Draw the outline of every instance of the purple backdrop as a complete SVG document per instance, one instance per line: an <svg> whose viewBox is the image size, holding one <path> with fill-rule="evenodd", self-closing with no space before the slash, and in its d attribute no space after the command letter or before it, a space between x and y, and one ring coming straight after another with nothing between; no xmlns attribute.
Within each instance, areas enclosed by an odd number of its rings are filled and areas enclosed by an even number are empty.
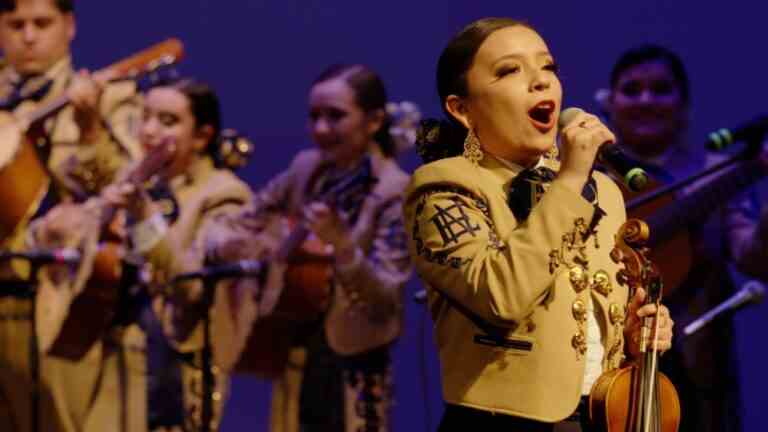
<svg viewBox="0 0 768 432"><path fill-rule="evenodd" d="M226 125L239 129L255 141L258 155L241 174L256 188L288 163L294 153L310 144L305 132L306 98L309 82L324 66L336 62L363 62L380 72L387 82L392 100L414 100L428 116L440 114L434 87L434 69L437 56L449 37L466 23L483 16L509 16L526 19L541 31L561 66L567 104L594 110L593 93L606 83L613 60L628 46L643 42L660 42L679 52L691 72L693 103L691 142L696 146L709 129L737 124L765 110L766 88L764 79L768 63L757 42L765 22L766 7L750 1L730 1L726 7L722 3L646 1L633 4L625 2L572 2L559 5L549 2L474 1L466 2L395 0L380 2L328 0L238 0L216 1L192 0L79 1L75 58L78 65L97 68L168 36L180 37L186 44L187 56L181 70L211 83L222 97ZM395 430L408 431L433 430L442 411L437 360L431 340L429 320L421 306L407 302L407 328L395 351L397 404L394 413ZM766 344L761 336L768 323L768 306L764 305L741 312L737 319L746 430L760 430L767 419L764 364L768 363ZM252 377L236 376L224 422L223 431L265 431L269 405L269 385ZM417 158L411 153L403 157L402 164L410 171L417 165ZM415 279L407 287L408 297L421 287Z"/></svg>

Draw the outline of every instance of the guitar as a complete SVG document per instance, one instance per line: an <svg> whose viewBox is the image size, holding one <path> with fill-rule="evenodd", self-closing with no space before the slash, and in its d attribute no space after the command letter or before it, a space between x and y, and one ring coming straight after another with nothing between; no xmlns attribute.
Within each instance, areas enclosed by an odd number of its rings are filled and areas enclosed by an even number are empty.
<svg viewBox="0 0 768 432"><path fill-rule="evenodd" d="M284 368L294 334L302 324L317 320L327 308L330 298L330 285L333 272L333 259L332 248L313 236L303 221L294 221L279 215L272 215L254 239L249 240L248 256L264 260L268 270L261 281L247 278L224 282L216 288L211 311L212 350L217 365L228 371L233 370L252 373L269 378L278 376ZM367 193L374 179L368 169L357 170L323 193L308 201L322 201L334 206L353 201L351 197Z"/></svg>
<svg viewBox="0 0 768 432"><path fill-rule="evenodd" d="M36 328L40 352L75 361L80 359L90 350L94 343L105 335L113 320L120 298L124 238L115 232L124 231L114 226L122 224L123 219L118 216L117 209L100 197L96 197L83 204L90 209L96 209L97 219L95 226L91 226L87 234L109 239L99 243L97 237L91 241L85 238L83 258L72 281L73 289L62 289L51 283L41 283L36 295ZM154 148L136 166L131 168L121 183L131 184L138 188L144 188L149 183L156 183L162 170L172 158L175 150L170 141ZM95 252L91 246L98 243L98 248Z"/></svg>
<svg viewBox="0 0 768 432"><path fill-rule="evenodd" d="M41 139L42 122L66 107L71 100L64 94L23 115L16 115L6 112L0 113L0 139L3 144L0 148L0 201L5 204L0 212L0 244L26 224L22 223L32 217L49 188L51 178L47 169L38 154L37 148ZM141 75L146 74L175 63L183 57L183 46L178 39L169 39L94 73L95 79L105 82L123 79L136 79Z"/></svg>
<svg viewBox="0 0 768 432"><path fill-rule="evenodd" d="M651 259L657 263L665 277L665 295L670 296L685 281L693 263L691 244L688 228L705 220L711 213L719 208L737 193L755 183L768 174L762 163L756 160L736 160L738 167L711 179L689 194L679 198L665 191L676 186L676 184L628 200L627 205L628 217L645 219L654 235L649 239L649 246L652 247ZM727 161L721 165L726 168L733 162ZM718 170L716 166L710 170Z"/></svg>

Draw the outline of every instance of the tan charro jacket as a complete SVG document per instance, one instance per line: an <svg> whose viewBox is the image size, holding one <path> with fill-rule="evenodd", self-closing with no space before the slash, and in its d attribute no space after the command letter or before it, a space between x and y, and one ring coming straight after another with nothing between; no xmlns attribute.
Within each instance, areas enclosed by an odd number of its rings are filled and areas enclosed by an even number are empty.
<svg viewBox="0 0 768 432"><path fill-rule="evenodd" d="M404 213L410 251L418 273L428 287L429 303L435 325L435 339L440 356L444 397L448 403L548 422L561 420L574 412L579 400L584 372L586 319L577 312L583 309L588 296L592 296L605 347L603 370L617 367L623 359L623 329L627 289L616 282L618 267L609 257L615 234L626 218L620 190L604 175L595 173L599 204L606 214L589 237L582 238L596 211L593 205L555 180L523 224L516 221L507 204L507 190L510 182L519 172L488 156L477 167L462 157L447 158L425 165L416 171L407 190ZM468 318L467 311L498 331L497 337L490 337ZM444 296L450 296L459 306L452 305ZM545 160L554 170L557 163Z"/></svg>
<svg viewBox="0 0 768 432"><path fill-rule="evenodd" d="M409 177L398 167L395 161L372 152L371 157L373 175L378 180L371 193L365 198L356 223L352 228L351 234L360 251L359 259L353 265L346 268L335 267L333 298L325 322L326 333L330 347L339 354L356 354L393 342L400 333L403 318L402 291L411 271L405 244L401 216L402 193ZM300 217L303 206L307 204L309 183L324 163L320 151L308 150L300 153L295 157L288 169L276 177L255 196L253 208L248 211L257 218L270 216L275 213L290 217Z"/></svg>
<svg viewBox="0 0 768 432"><path fill-rule="evenodd" d="M364 201L351 235L357 244L360 252L354 264L346 268L335 267L333 297L324 322L324 330L330 347L338 354L345 355L361 353L393 342L400 334L403 318L402 289L412 273L405 241L406 234L402 221L402 194L409 178L393 161L373 151L370 155L373 174L378 180ZM256 195L253 206L246 215L257 227L260 220L266 220L275 215L300 218L302 209L309 201L308 193L313 177L325 164L319 150L308 150L297 154L288 169L276 177ZM271 432L293 432L299 430L299 409L300 391L307 354L304 347L296 347L290 352L289 364L280 378L274 381L270 425ZM352 430L359 424L359 413L347 408L345 421L347 429ZM345 384L345 403L348 408L355 405L357 393ZM386 419L391 400L384 396L379 415ZM387 429L389 423L385 420L380 427Z"/></svg>

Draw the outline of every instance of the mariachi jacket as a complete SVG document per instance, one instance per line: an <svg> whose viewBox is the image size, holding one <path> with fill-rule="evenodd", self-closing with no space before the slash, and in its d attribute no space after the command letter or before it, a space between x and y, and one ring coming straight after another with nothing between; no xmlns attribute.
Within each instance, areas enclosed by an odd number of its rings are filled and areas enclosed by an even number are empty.
<svg viewBox="0 0 768 432"><path fill-rule="evenodd" d="M617 367L623 359L623 329L629 290L617 283L618 266L609 257L615 234L626 218L620 190L602 173L594 173L599 208L604 212L594 229L590 227L599 211L597 207L555 180L533 208L525 221L518 221L508 206L507 196L510 183L520 172L487 155L477 166L462 157L447 158L423 166L416 171L407 190L404 211L410 252L418 273L427 286L429 303L435 325L435 339L440 356L444 398L448 403L548 422L559 421L574 412L581 396L585 365L586 337L585 305L591 295L606 354L602 363L603 371ZM557 163L545 159L552 169L557 170Z"/></svg>

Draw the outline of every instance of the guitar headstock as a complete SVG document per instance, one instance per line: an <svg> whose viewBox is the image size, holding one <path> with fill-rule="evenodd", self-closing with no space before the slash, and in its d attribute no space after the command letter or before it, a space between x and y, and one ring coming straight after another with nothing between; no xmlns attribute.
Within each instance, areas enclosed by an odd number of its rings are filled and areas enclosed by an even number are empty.
<svg viewBox="0 0 768 432"><path fill-rule="evenodd" d="M415 103L408 101L403 101L398 103L394 102L387 103L386 108L391 124L389 128L389 133L395 143L396 149L396 153L400 154L415 146L417 131L422 114L419 108Z"/></svg>
<svg viewBox="0 0 768 432"><path fill-rule="evenodd" d="M149 150L144 157L131 171L128 177L128 181L134 184L147 186L147 183L155 184L164 178L164 173L168 165L172 162L176 149L176 143L175 139L167 138L163 142Z"/></svg>
<svg viewBox="0 0 768 432"><path fill-rule="evenodd" d="M648 258L649 250L646 246L650 236L650 230L646 223L638 219L628 219L620 228L615 237L615 245L610 254L614 262L623 264L623 268L619 272L617 276L618 283L629 287L631 296L638 288L642 288L648 293L646 303L658 303L661 299L663 285L661 275L656 265Z"/></svg>
<svg viewBox="0 0 768 432"><path fill-rule="evenodd" d="M163 70L165 70L176 64L183 58L184 52L184 48L181 41L175 38L171 38L154 45L95 73L98 78L107 81L122 79L138 79L143 76L150 74L156 74Z"/></svg>

